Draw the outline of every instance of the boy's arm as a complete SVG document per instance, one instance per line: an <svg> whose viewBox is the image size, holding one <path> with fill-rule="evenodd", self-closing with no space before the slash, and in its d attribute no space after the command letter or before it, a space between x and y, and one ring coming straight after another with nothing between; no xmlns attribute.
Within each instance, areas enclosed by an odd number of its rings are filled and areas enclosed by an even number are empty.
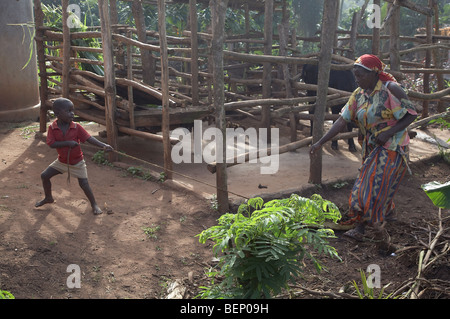
<svg viewBox="0 0 450 319"><path fill-rule="evenodd" d="M48 145L52 148L61 148L68 147L73 148L79 145L76 141L56 141L51 144Z"/></svg>
<svg viewBox="0 0 450 319"><path fill-rule="evenodd" d="M109 145L100 141L94 137L91 136L91 137L87 139L87 143L88 142L93 145L97 146L106 150L107 151L113 151L114 149Z"/></svg>

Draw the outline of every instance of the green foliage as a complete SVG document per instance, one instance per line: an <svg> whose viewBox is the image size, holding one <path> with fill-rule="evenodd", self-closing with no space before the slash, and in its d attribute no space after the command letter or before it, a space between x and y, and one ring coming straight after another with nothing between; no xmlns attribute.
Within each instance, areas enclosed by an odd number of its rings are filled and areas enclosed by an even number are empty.
<svg viewBox="0 0 450 319"><path fill-rule="evenodd" d="M428 183L421 186L427 195L432 201L434 205L441 208L450 209L450 181L443 184L438 182L434 181Z"/></svg>
<svg viewBox="0 0 450 319"><path fill-rule="evenodd" d="M99 151L97 151L93 156L92 160L96 163L101 165L105 165L112 166L112 164L107 160L105 155L105 151L101 150Z"/></svg>
<svg viewBox="0 0 450 319"><path fill-rule="evenodd" d="M142 229L147 236L148 238L153 239L158 239L157 234L158 231L160 231L161 227L158 225L155 226L153 223L151 227L143 227Z"/></svg>
<svg viewBox="0 0 450 319"><path fill-rule="evenodd" d="M253 198L240 206L236 214L227 213L221 216L218 221L218 225L210 228L198 235L201 243L211 240L215 243L213 247L213 252L220 260L220 271L210 273L211 277L223 276L224 280L217 284L214 278L211 287L204 287L200 298L268 298L288 287L288 283L301 275L304 266L303 259L310 259L318 272L322 271L322 266L314 253L325 254L335 258L339 258L336 249L329 245L327 239L334 238L334 232L321 226L327 219L335 222L340 219L341 215L337 206L318 195L314 195L309 199L293 194L289 198L273 200L266 203L259 197Z"/></svg>
<svg viewBox="0 0 450 319"><path fill-rule="evenodd" d="M145 180L151 180L153 177L150 172L150 171L145 169L141 167L136 167L132 166L128 168L127 167L127 172L131 174L134 177ZM162 175L160 175L160 181L164 181L164 176Z"/></svg>
<svg viewBox="0 0 450 319"><path fill-rule="evenodd" d="M384 296L384 290L391 284L388 284L380 289L378 296L375 295L375 291L373 287L371 287L368 285L366 276L364 271L360 269L362 284L363 286L361 291L355 281L353 281L353 286L355 287L356 291L357 294L360 299L388 299L390 298L392 294L390 294L386 296Z"/></svg>
<svg viewBox="0 0 450 319"><path fill-rule="evenodd" d="M450 164L450 151L447 150L449 149L442 146L441 146L436 136L434 135L432 136L436 139L440 154L446 163ZM433 120L429 123L434 123L439 125L441 130L441 131L446 130L450 130L450 121L449 121L445 118L439 118L435 120ZM450 145L450 137L446 142L446 143ZM447 108L447 113L450 112L450 108Z"/></svg>
<svg viewBox="0 0 450 319"><path fill-rule="evenodd" d="M0 299L15 299L14 295L7 291L0 290Z"/></svg>

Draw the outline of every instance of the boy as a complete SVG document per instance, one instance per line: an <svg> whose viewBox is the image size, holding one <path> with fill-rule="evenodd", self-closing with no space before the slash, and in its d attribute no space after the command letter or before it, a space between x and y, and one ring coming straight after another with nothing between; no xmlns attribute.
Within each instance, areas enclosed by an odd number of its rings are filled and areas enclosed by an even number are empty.
<svg viewBox="0 0 450 319"><path fill-rule="evenodd" d="M58 157L41 175L44 190L45 198L35 204L36 208L55 201L52 196L51 184L50 180L53 176L67 172L69 175L68 179L72 175L78 178L79 184L82 189L89 200L92 208L95 215L103 213L97 204L88 182L86 166L79 142L85 143L85 141L109 151L114 150L111 146L100 141L93 137L78 123L73 122L74 114L74 108L73 104L70 100L63 98L59 98L53 102L53 110L57 118L48 128L47 143L51 148L55 148L58 153Z"/></svg>

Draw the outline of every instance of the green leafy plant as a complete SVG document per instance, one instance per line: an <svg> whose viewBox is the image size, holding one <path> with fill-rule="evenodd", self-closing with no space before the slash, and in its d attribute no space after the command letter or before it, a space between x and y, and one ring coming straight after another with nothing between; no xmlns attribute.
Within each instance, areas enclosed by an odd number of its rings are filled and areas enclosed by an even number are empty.
<svg viewBox="0 0 450 319"><path fill-rule="evenodd" d="M7 291L0 290L0 299L15 299L14 295Z"/></svg>
<svg viewBox="0 0 450 319"><path fill-rule="evenodd" d="M136 167L132 166L128 168L127 167L127 172L131 174L131 175L140 179L146 180L150 180L153 178L150 172L150 171L147 170L141 167Z"/></svg>
<svg viewBox="0 0 450 319"><path fill-rule="evenodd" d="M221 216L218 221L218 225L207 229L197 236L202 244L211 239L214 243L213 250L215 256L219 258L219 271L209 273L212 278L211 287L202 287L203 291L199 294L199 298L268 298L287 288L289 282L300 276L304 266L303 259L309 259L319 273L322 269L322 265L316 257L316 253L329 255L334 258L340 259L335 248L329 245L327 239L334 238L334 231L323 227L323 223L328 220L335 222L340 219L341 215L337 206L318 195L306 198L293 194L289 198L272 200L266 203L260 197L252 198L240 206L236 214L227 213ZM219 283L219 277L225 278Z"/></svg>
<svg viewBox="0 0 450 319"><path fill-rule="evenodd" d="M421 186L427 195L432 201L434 205L440 208L445 208L450 209L450 181L443 184L435 181L428 183Z"/></svg>
<svg viewBox="0 0 450 319"><path fill-rule="evenodd" d="M445 144L443 145L442 146L438 138L433 134L434 139L436 140L440 155L446 163L450 164L450 152L446 146L445 148ZM443 117L431 121L430 123L438 124L440 127L441 131L450 129L450 121ZM449 146L450 144L450 138L446 141L445 141ZM447 108L447 114L450 113L450 108Z"/></svg>
<svg viewBox="0 0 450 319"><path fill-rule="evenodd" d="M101 150L99 151L97 151L93 156L92 160L96 163L101 165L105 165L112 166L112 165L106 158L105 151Z"/></svg>
<svg viewBox="0 0 450 319"><path fill-rule="evenodd" d="M385 289L391 284L388 284L382 287L378 295L376 295L374 288L370 286L367 282L367 278L365 273L362 269L360 270L361 276L362 285L362 290L359 289L358 285L354 280L353 283L354 288L355 286L356 292L357 294L360 299L388 299L393 295L391 294L385 296L384 293Z"/></svg>
<svg viewBox="0 0 450 319"><path fill-rule="evenodd" d="M153 223L151 227L143 227L142 229L147 236L148 238L153 239L157 239L157 232L162 228L158 225L153 225Z"/></svg>

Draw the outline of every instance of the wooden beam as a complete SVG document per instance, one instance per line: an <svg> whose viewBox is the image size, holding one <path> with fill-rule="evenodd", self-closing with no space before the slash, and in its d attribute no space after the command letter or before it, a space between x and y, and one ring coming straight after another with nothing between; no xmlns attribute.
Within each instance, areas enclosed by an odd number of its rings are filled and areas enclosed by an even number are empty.
<svg viewBox="0 0 450 319"><path fill-rule="evenodd" d="M433 9L429 7L424 7L416 4L411 1L407 0L385 0L386 2L393 3L398 3L398 5L399 5L414 11L431 17L433 14Z"/></svg>

